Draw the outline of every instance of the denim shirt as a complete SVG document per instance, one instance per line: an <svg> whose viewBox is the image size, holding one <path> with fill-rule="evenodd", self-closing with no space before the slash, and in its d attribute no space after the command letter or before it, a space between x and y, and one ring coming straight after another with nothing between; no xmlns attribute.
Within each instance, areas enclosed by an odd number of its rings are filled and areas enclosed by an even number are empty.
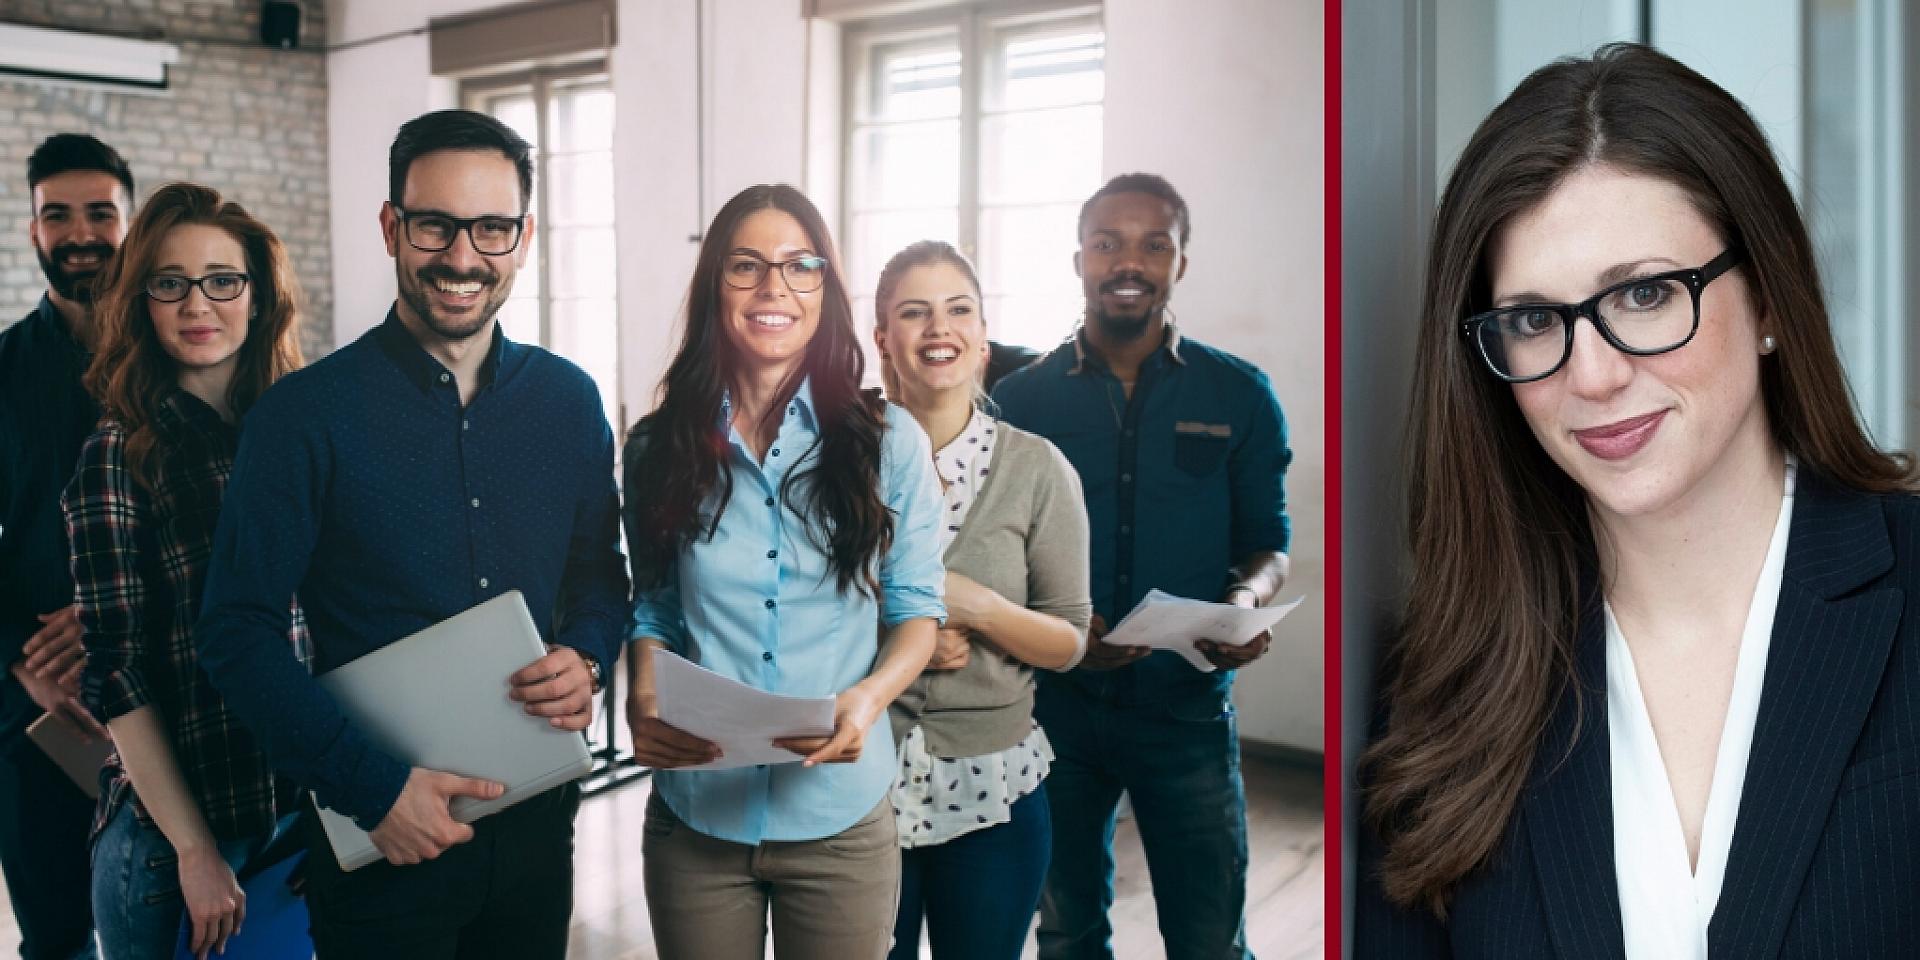
<svg viewBox="0 0 1920 960"><path fill-rule="evenodd" d="M1144 360L1131 395L1079 332L1044 358L1002 380L993 393L1006 422L1053 441L1080 474L1089 519L1092 599L1095 611L1113 628L1153 589L1200 600L1219 600L1229 584L1231 567L1257 552L1288 550L1291 529L1285 508L1284 478L1291 459L1284 416L1267 376L1243 360L1183 336L1169 325L1164 346ZM1172 652L1158 651L1140 661L1109 672L1078 668L1065 675L1042 674L1040 684L1070 683L1096 698L1119 704L1223 703L1235 672L1200 673Z"/></svg>
<svg viewBox="0 0 1920 960"><path fill-rule="evenodd" d="M311 630L314 673L323 673L513 589L522 592L542 639L595 659L607 676L625 627L627 577L618 548L618 504L613 471L613 439L595 383L575 365L540 348L511 342L496 327L477 393L463 407L456 378L420 346L391 311L384 323L323 359L276 382L247 414L216 532L195 639L201 665L234 712L259 740L275 767L369 830L382 820L406 784L410 768L359 731L294 656L288 644L289 596L297 594Z"/></svg>
<svg viewBox="0 0 1920 960"><path fill-rule="evenodd" d="M809 384L803 382L786 413L762 465L731 426L731 406L723 402L719 429L727 429L734 492L712 536L682 550L673 579L663 587L638 592L630 635L635 639L651 637L709 670L764 691L798 697L832 697L870 675L878 656L878 623L889 629L913 618L945 619L938 531L942 509L927 436L901 408L887 404L880 473L881 495L894 520L894 541L879 562L880 602L855 588L839 591L823 548L809 540L802 520L779 494L786 476L813 463L818 435ZM850 828L882 800L890 787L895 748L884 714L868 730L859 761L806 768L794 763L713 771L659 771L654 787L678 819L703 834L742 844L824 838ZM790 500L805 505L804 489L796 488Z"/></svg>

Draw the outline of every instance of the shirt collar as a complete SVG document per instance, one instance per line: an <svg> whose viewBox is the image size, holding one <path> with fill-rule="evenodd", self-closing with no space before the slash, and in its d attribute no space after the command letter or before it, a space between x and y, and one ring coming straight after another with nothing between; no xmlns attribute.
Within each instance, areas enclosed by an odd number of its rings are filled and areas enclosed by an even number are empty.
<svg viewBox="0 0 1920 960"><path fill-rule="evenodd" d="M450 372L414 339L398 316L396 303L376 331L376 337L381 346L415 384L424 390L432 390L440 381L441 375ZM505 338L501 325L496 318L487 355L480 366L480 384L496 382L504 361L510 352L519 349L518 345Z"/></svg>
<svg viewBox="0 0 1920 960"><path fill-rule="evenodd" d="M991 439L986 432L988 421L986 415L975 406L967 423L953 439L933 454L934 465L939 476L947 484L957 483L965 474L967 461L975 458L980 451L991 444Z"/></svg>
<svg viewBox="0 0 1920 960"><path fill-rule="evenodd" d="M176 389L161 400L156 418L163 427L170 429L187 426L204 430L225 428L227 424L211 406L187 390Z"/></svg>
<svg viewBox="0 0 1920 960"><path fill-rule="evenodd" d="M75 352L83 356L89 355L84 344L76 337L57 308L52 302L49 294L43 292L36 309L35 313L51 332L53 336L70 345Z"/></svg>
<svg viewBox="0 0 1920 960"><path fill-rule="evenodd" d="M811 395L810 378L803 378L793 397L788 402L787 415L798 417L800 425L810 430L817 430L817 419ZM732 418L731 391L730 387L723 390L719 418L719 423L723 430L728 428Z"/></svg>
<svg viewBox="0 0 1920 960"><path fill-rule="evenodd" d="M1105 365L1091 349L1085 339L1084 323L1076 328L1070 339L1074 359L1067 372L1069 376L1080 375L1087 360L1092 359L1104 367ZM1185 367L1186 363L1180 352L1181 336L1176 324L1168 320L1164 325L1165 339L1162 348L1172 361Z"/></svg>

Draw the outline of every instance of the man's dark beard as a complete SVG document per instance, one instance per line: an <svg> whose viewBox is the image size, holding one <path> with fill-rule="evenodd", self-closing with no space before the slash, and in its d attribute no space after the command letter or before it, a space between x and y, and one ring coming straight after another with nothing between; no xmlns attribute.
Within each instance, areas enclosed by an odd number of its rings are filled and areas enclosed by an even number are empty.
<svg viewBox="0 0 1920 960"><path fill-rule="evenodd" d="M462 273L442 267L429 266L414 273L415 284L411 285L403 282L398 285L400 294L423 324L437 336L450 341L462 341L475 336L496 314L506 297L502 296L496 301L483 302L476 318L471 323L460 326L449 326L435 315L429 289L438 279L454 283L477 282L487 285L484 290L497 291L498 275L480 270Z"/></svg>
<svg viewBox="0 0 1920 960"><path fill-rule="evenodd" d="M90 304L94 297L94 282L104 269L107 261L115 252L115 248L105 243L89 244L60 244L49 253L35 247L36 255L50 286L59 297L76 303ZM62 259L73 254L93 254L99 257L101 266L91 271L71 272L60 266Z"/></svg>
<svg viewBox="0 0 1920 960"><path fill-rule="evenodd" d="M1103 282L1097 292L1103 295L1125 286L1139 288L1150 306L1138 316L1117 316L1103 312L1098 298L1089 301L1086 307L1088 320L1110 341L1125 342L1137 339L1158 325L1165 308L1165 303L1153 303L1152 299L1159 291L1140 274L1130 272Z"/></svg>
<svg viewBox="0 0 1920 960"><path fill-rule="evenodd" d="M1126 342L1140 338L1156 326L1163 313L1164 305L1158 305L1138 316L1116 316L1108 314L1091 305L1088 309L1089 320L1099 329L1106 339L1116 342Z"/></svg>

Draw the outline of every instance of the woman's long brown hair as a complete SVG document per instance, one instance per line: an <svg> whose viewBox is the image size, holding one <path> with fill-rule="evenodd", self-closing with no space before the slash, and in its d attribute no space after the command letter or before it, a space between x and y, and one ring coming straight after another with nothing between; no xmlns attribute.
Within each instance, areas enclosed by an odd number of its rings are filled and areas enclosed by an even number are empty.
<svg viewBox="0 0 1920 960"><path fill-rule="evenodd" d="M142 487L151 490L158 476L164 451L158 448L154 420L163 400L177 389L178 366L159 341L151 319L145 285L153 271L164 239L176 226L203 225L222 229L243 247L253 311L226 399L237 420L275 380L303 365L297 331L301 304L300 288L284 245L268 227L211 188L191 183L171 183L158 189L136 215L117 254L109 261L97 288L94 316L100 331L100 347L85 376L86 386L102 407L103 416L116 420L127 433L126 452L130 472Z"/></svg>
<svg viewBox="0 0 1920 960"><path fill-rule="evenodd" d="M765 415L772 420L782 414L804 378L809 384L819 430L814 463L787 475L778 494L803 520L807 536L827 555L827 565L841 591L854 587L877 597L877 561L893 543L893 519L879 488L885 406L878 396L861 391L865 359L859 345L840 263L825 222L813 204L794 187L780 184L747 187L720 209L703 240L689 288L683 338L663 380L661 406L633 426L627 439L623 486L629 507L628 551L636 590L666 583L683 548L713 535L734 490L726 428L719 423L723 395L732 387L741 361L722 320L721 272L740 224L759 210L779 210L795 218L808 236L814 253L829 261L820 296L820 320L801 363L781 386Z"/></svg>
<svg viewBox="0 0 1920 960"><path fill-rule="evenodd" d="M1584 493L1552 462L1526 427L1509 386L1491 375L1458 332L1463 318L1490 306L1489 242L1512 218L1538 205L1572 172L1597 163L1676 184L1728 243L1746 249L1745 273L1779 349L1762 360L1761 389L1772 436L1809 471L1863 492L1910 489L1910 463L1875 449L1861 427L1834 346L1809 234L1761 130L1737 100L1693 70L1642 45L1603 46L1592 58L1561 60L1532 74L1479 126L1456 165L1437 212L1425 282L1410 423L1408 498L1413 578L1401 633L1385 661L1382 734L1361 759L1366 819L1385 849L1379 879L1389 900L1444 915L1453 889L1493 855L1532 767L1544 729L1561 698L1574 696L1574 642L1580 611L1596 599L1597 556Z"/></svg>

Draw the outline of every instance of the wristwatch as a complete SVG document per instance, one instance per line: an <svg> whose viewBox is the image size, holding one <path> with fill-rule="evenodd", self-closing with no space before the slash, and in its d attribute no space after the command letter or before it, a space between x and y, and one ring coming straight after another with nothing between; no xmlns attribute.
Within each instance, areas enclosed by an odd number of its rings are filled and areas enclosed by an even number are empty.
<svg viewBox="0 0 1920 960"><path fill-rule="evenodd" d="M1231 598L1235 592L1244 592L1251 597L1256 607L1261 605L1259 593L1247 583L1235 583L1230 585L1225 595L1226 602L1231 602Z"/></svg>
<svg viewBox="0 0 1920 960"><path fill-rule="evenodd" d="M603 688L602 671L598 660L590 655L582 654L581 657L590 675L592 693L599 694Z"/></svg>

